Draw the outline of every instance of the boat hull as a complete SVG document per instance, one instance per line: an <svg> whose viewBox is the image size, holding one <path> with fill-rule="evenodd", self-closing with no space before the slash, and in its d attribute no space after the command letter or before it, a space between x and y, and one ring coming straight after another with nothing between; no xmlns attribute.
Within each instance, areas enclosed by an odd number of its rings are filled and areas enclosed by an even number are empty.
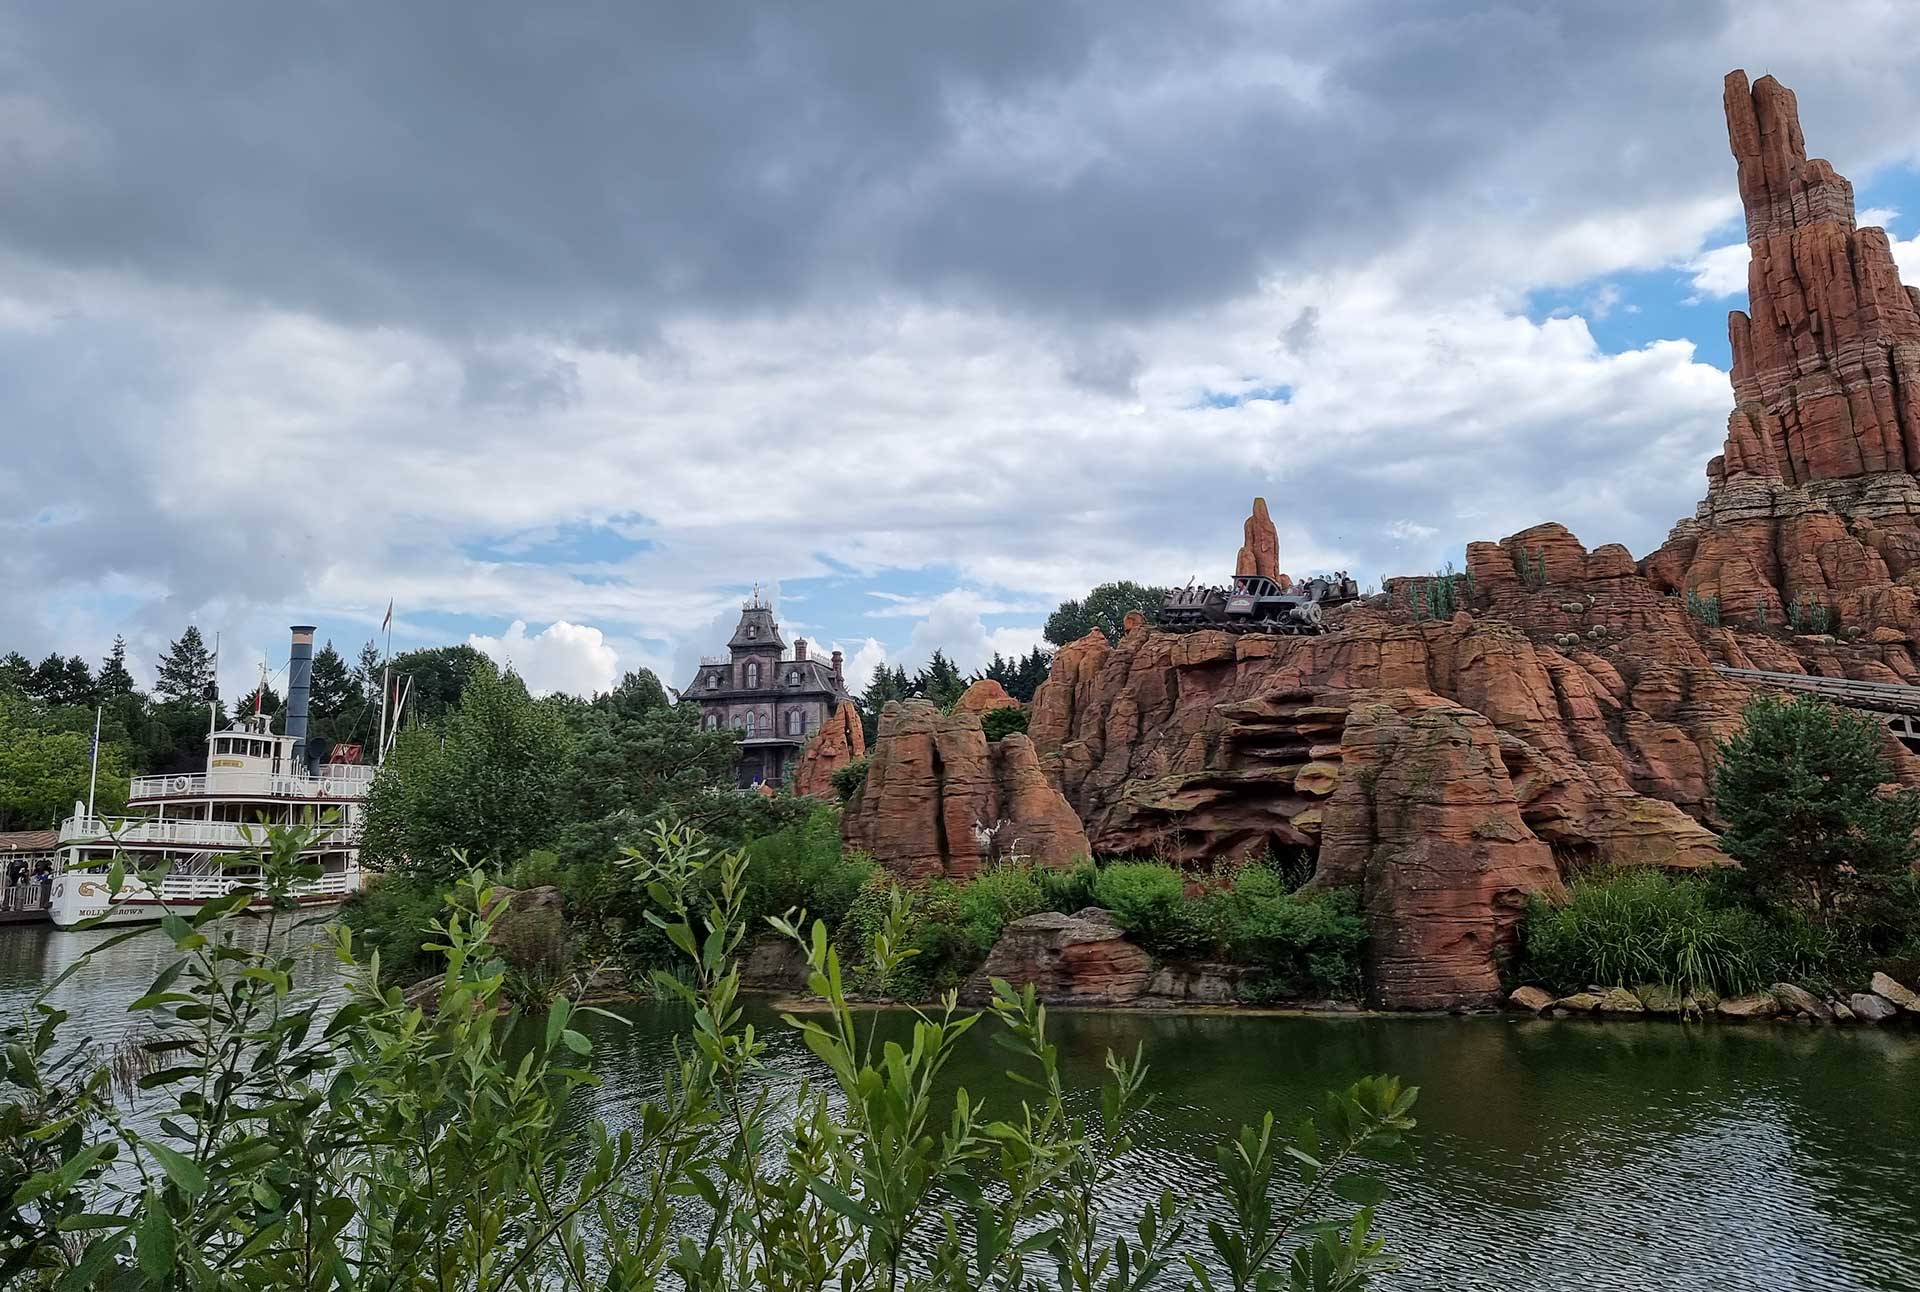
<svg viewBox="0 0 1920 1292"><path fill-rule="evenodd" d="M191 919L205 904L245 884L239 881L223 886L221 891L211 891L205 883L194 885L190 891L170 893L166 884L156 893L129 875L118 894L111 893L106 874L82 871L56 875L47 915L56 927L69 928L95 920L98 925L121 925L157 922L170 913ZM302 910L338 907L357 889L358 874L342 877L356 881L351 888L294 894ZM249 903L249 909L266 910L269 904L263 897Z"/></svg>

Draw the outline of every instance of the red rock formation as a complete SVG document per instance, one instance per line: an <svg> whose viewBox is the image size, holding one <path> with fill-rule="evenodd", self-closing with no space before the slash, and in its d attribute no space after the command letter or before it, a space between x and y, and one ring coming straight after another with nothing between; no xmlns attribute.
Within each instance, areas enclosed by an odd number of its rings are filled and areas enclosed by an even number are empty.
<svg viewBox="0 0 1920 1292"><path fill-rule="evenodd" d="M1485 716L1421 691L1362 692L1347 714L1340 745L1344 773L1326 805L1315 884L1360 887L1370 929L1368 986L1374 1003L1393 1008L1438 1008L1461 1004L1494 1006L1502 999L1501 968L1513 949L1530 894L1561 889L1552 849L1524 823L1516 779L1501 734Z"/></svg>
<svg viewBox="0 0 1920 1292"><path fill-rule="evenodd" d="M1279 549L1277 533L1270 517L1264 498L1255 497L1250 515L1244 524L1244 540L1236 561L1236 575L1258 575L1278 581L1282 578L1279 568Z"/></svg>
<svg viewBox="0 0 1920 1292"><path fill-rule="evenodd" d="M1825 161L1807 159L1794 94L1768 75L1750 87L1744 71L1725 78L1725 109L1748 231L1750 310L1729 315L1736 403L1722 460L1709 473L1717 479L1752 474L1795 484L1874 472L1920 470L1920 315L1913 294L1902 286L1883 229L1856 229L1852 186Z"/></svg>
<svg viewBox="0 0 1920 1292"><path fill-rule="evenodd" d="M1050 1002L1087 1005L1131 1004L1146 990L1153 967L1149 953L1125 939L1123 932L1108 912L1092 909L1071 915L1045 912L1010 922L977 975L968 984L964 993L969 1000L984 1001L990 996L989 981L997 977L1017 986L1033 984L1041 998Z"/></svg>
<svg viewBox="0 0 1920 1292"><path fill-rule="evenodd" d="M1020 708L1020 702L1005 691L1001 683L991 678L981 678L971 684L954 705L956 710L980 714L999 708Z"/></svg>
<svg viewBox="0 0 1920 1292"><path fill-rule="evenodd" d="M825 725L808 742L795 773L794 790L796 794L829 799L838 797L831 780L833 775L866 754L863 723L855 705L849 700L841 703Z"/></svg>
<svg viewBox="0 0 1920 1292"><path fill-rule="evenodd" d="M1041 865L1066 866L1091 854L1078 817L1043 773L1029 738L1017 732L989 745L977 714L961 711L943 715L930 701L890 701L881 713L875 747L862 789L847 806L842 828L845 841L906 878L967 877L1001 860L1022 857Z"/></svg>

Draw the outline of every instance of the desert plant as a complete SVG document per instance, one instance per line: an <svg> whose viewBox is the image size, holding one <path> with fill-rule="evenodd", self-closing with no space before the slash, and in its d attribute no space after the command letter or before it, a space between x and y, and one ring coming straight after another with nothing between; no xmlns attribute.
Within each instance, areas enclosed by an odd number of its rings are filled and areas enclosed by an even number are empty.
<svg viewBox="0 0 1920 1292"><path fill-rule="evenodd" d="M1025 709L1012 706L1003 706L986 711L981 720L983 729L989 742L996 742L1010 734L1027 732L1029 727L1029 713Z"/></svg>
<svg viewBox="0 0 1920 1292"><path fill-rule="evenodd" d="M1687 611L1694 619L1706 626L1717 628L1721 623L1721 609L1720 598L1716 595L1701 595L1697 589L1689 588L1686 593L1685 600Z"/></svg>

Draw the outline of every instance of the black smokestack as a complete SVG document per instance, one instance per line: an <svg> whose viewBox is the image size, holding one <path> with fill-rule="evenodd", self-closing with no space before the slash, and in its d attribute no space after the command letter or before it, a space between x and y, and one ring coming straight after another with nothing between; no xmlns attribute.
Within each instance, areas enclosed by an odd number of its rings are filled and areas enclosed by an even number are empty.
<svg viewBox="0 0 1920 1292"><path fill-rule="evenodd" d="M310 694L315 626L292 626L292 645L286 706L286 734L293 738L292 762L297 766L303 764L306 758Z"/></svg>

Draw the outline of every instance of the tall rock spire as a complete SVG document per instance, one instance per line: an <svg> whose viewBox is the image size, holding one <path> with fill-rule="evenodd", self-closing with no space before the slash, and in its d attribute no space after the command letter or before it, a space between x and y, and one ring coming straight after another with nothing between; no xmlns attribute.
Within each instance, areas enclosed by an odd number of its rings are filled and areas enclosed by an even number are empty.
<svg viewBox="0 0 1920 1292"><path fill-rule="evenodd" d="M1277 531L1272 523L1264 497L1255 497L1250 515L1243 526L1243 544L1238 553L1235 575L1259 575L1276 581L1280 580Z"/></svg>
<svg viewBox="0 0 1920 1292"><path fill-rule="evenodd" d="M1749 311L1729 313L1735 399L1724 454L1708 465L1714 484L1734 475L1773 476L1793 485L1880 471L1920 471L1920 297L1900 282L1884 229L1855 227L1853 187L1827 161L1807 158L1794 94L1769 75L1750 86L1744 71L1733 71L1725 79L1724 103L1750 245Z"/></svg>

